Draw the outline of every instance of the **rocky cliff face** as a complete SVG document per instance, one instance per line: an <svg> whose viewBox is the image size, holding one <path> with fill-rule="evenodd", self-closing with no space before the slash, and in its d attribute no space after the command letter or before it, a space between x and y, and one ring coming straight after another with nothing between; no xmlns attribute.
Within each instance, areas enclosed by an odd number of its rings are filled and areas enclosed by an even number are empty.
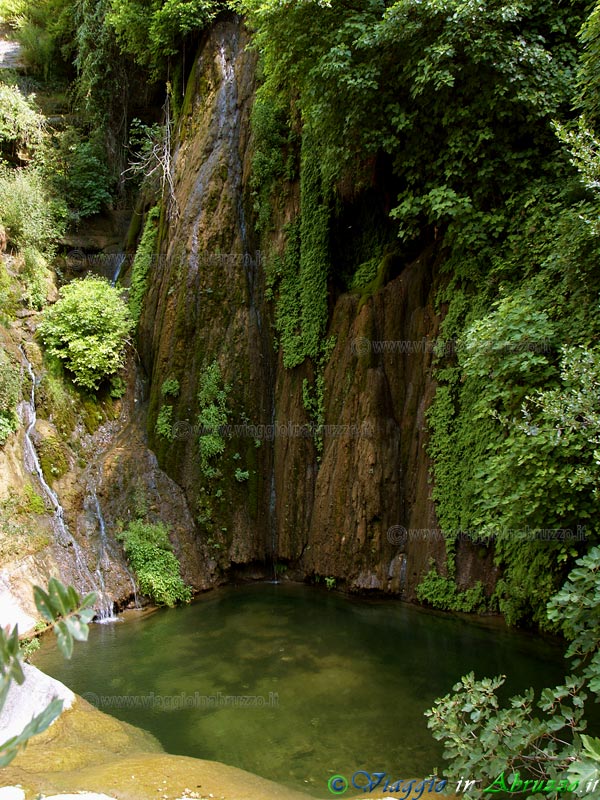
<svg viewBox="0 0 600 800"><path fill-rule="evenodd" d="M331 306L328 333L337 340L325 370L325 432L322 459L301 427L309 422L302 398L302 379L312 373L309 364L287 371L275 349L271 306L265 299L265 265L257 255L248 195L252 146L249 123L255 82L255 56L247 48L249 38L239 18L220 20L203 42L189 81L173 159L174 200L169 218L162 221L160 254L152 273L141 324L140 349L150 380L149 435L162 467L184 490L195 524L197 549L210 553L212 579L218 581L234 567L270 575L275 563L296 578L333 576L339 585L355 590L378 590L414 599L416 586L432 558L442 564L444 549L430 496L426 450L425 412L436 389L432 377L432 347L440 321L433 304L437 260L433 251L395 269L395 277L368 298L342 293ZM202 402L197 397L203 374L216 361L224 384L229 386L227 424L242 427L226 429L222 453L214 459L216 477L203 467L200 452ZM157 433L154 425L164 400L164 381L175 378L180 392L171 402L174 422L170 439ZM299 195L292 185L271 238L272 249L282 251L282 224L295 218ZM458 580L466 586L476 575L471 566ZM235 465L248 472L248 479L235 480Z"/></svg>
<svg viewBox="0 0 600 800"><path fill-rule="evenodd" d="M264 278L245 215L249 168L249 121L254 85L255 55L246 49L250 38L237 18L219 21L202 46L189 80L173 158L174 203L169 220L163 220L161 251L152 273L141 324L140 353L151 380L149 434L161 464L184 490L192 513L198 523L199 540L223 569L232 564L265 563L269 547L272 448L250 435L233 436L218 463L219 476L209 476L199 460L198 390L203 376L216 361L229 408L234 410L226 424L243 425L248 422L269 421L271 413L273 361L268 311L264 301ZM180 389L173 403L175 423L171 440L155 434L154 423L163 399L161 388L167 379L177 379Z"/></svg>
<svg viewBox="0 0 600 800"><path fill-rule="evenodd" d="M390 274L368 292L351 293L331 283L327 336L336 341L324 370L324 428L322 453L316 448L303 395L303 380L314 380L315 368L309 361L287 370L275 338L273 301L266 290L266 258L284 254L287 226L301 212L299 183L289 183L274 208L272 230L259 241L253 216L250 175L253 149L250 120L256 81L256 57L240 18L223 16L204 37L188 81L172 156L173 195L160 220L158 254L151 266L137 346L146 380L131 360L128 391L122 401L80 399L53 379L33 338L38 316L30 311L3 335L3 347L22 368L23 425L0 452L0 522L3 527L0 581L0 621L30 626L36 617L30 587L54 574L83 591L99 590L105 614L114 600L123 605L134 596L134 585L115 534L134 518L167 523L184 580L200 591L238 576L271 578L276 574L302 580L334 578L338 587L356 591L374 590L414 600L416 587L432 558L442 569L445 553L430 496L425 414L436 388L432 376L432 347L441 321L433 308L439 262L434 248L415 259L397 260ZM480 579L490 586L494 568L464 543L459 543L457 582L463 588ZM55 494L54 500L27 454L32 442L42 463L41 469ZM353 211L360 228L371 224ZM355 247L345 226L346 249ZM32 409L38 420L27 434ZM166 409L168 425L156 425Z"/></svg>

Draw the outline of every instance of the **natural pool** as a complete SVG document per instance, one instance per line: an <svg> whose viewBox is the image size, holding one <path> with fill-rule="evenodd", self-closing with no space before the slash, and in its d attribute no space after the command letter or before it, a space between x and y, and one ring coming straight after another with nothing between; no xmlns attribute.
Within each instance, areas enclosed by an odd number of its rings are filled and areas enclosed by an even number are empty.
<svg viewBox="0 0 600 800"><path fill-rule="evenodd" d="M34 660L36 665L116 717L153 732L168 752L225 762L320 797L328 797L327 779L335 773L350 776L357 770L385 771L393 778L425 777L436 765L443 776L441 748L428 731L423 712L464 674L474 669L477 676L509 674L508 691L515 694L528 686L554 685L564 676L562 650L556 643L506 628L496 621L472 620L427 611L398 602L349 599L332 592L298 585L258 584L217 590L205 595L188 607L161 610L147 617L132 615L124 622L92 626L88 643L77 643L71 662L64 661L49 636ZM251 698L239 702L225 699L230 696Z"/></svg>

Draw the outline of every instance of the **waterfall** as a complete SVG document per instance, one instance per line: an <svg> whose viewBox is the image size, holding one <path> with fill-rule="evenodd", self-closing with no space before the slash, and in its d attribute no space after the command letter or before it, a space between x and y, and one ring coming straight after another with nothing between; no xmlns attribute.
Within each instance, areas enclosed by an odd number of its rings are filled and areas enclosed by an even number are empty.
<svg viewBox="0 0 600 800"><path fill-rule="evenodd" d="M98 585L87 564L83 551L70 532L64 517L64 510L60 503L57 495L45 480L38 456L32 440L32 436L37 420L35 405L35 399L36 377L32 366L21 344L20 349L23 359L23 363L31 379L31 387L30 398L21 402L18 410L21 421L25 428L24 443L24 464L27 471L31 474L36 476L41 488L43 496L53 509L53 525L59 544L73 549L75 567L78 578L77 591L82 595L92 591L96 592L101 595Z"/></svg>
<svg viewBox="0 0 600 800"><path fill-rule="evenodd" d="M109 600L100 609L98 622L107 622L119 620L113 610L113 604L106 592L105 574L111 570L113 563L121 561L119 554L115 551L106 531L106 524L96 489L96 484L90 480L87 488L88 508L95 518L99 533L98 556L96 575L100 584L103 596ZM140 608L135 580L129 569L123 564L124 570L128 576L132 587L132 593L136 608Z"/></svg>
<svg viewBox="0 0 600 800"><path fill-rule="evenodd" d="M111 286L116 286L118 280L122 269L122 267L125 261L126 257L125 253L120 253L117 257L115 269L111 281Z"/></svg>
<svg viewBox="0 0 600 800"><path fill-rule="evenodd" d="M117 620L114 610L114 606L112 601L107 593L104 575L106 570L110 570L110 561L108 557L107 548L106 526L95 490L92 490L91 497L94 505L94 509L98 522L100 535L99 540L97 565L95 573L98 579L100 586L100 605L98 615L98 621L103 623Z"/></svg>

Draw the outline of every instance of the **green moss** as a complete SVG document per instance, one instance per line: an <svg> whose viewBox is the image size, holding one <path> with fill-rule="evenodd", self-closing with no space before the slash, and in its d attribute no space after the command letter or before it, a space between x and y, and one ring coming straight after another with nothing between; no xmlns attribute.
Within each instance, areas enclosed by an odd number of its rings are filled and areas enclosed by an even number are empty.
<svg viewBox="0 0 600 800"><path fill-rule="evenodd" d="M384 287L389 280L397 261L397 256L394 252L385 254L381 260L373 259L363 264L357 271L352 281L352 293L359 295L358 313L366 301ZM370 280L366 279L371 275L373 275Z"/></svg>
<svg viewBox="0 0 600 800"><path fill-rule="evenodd" d="M37 448L40 464L45 479L48 484L52 486L53 481L62 477L69 470L69 465L65 447L59 439L53 436L44 438L38 443Z"/></svg>
<svg viewBox="0 0 600 800"><path fill-rule="evenodd" d="M257 518L259 509L260 478L258 468L257 448L254 442L248 442L245 452L245 461L249 476L247 484L248 498L247 505L249 514L253 518Z"/></svg>
<svg viewBox="0 0 600 800"><path fill-rule="evenodd" d="M129 307L132 317L136 324L139 320L145 295L148 276L151 266L156 257L157 249L157 237L158 229L156 223L160 216L160 208L156 206L148 211L143 233L136 252L132 267L131 284L129 298Z"/></svg>
<svg viewBox="0 0 600 800"><path fill-rule="evenodd" d="M22 506L23 513L31 513L40 515L46 512L45 504L43 498L38 494L30 483L26 483L24 487L25 501Z"/></svg>
<svg viewBox="0 0 600 800"><path fill-rule="evenodd" d="M30 510L27 498L19 497L16 492L10 491L8 495L0 501L0 563L5 563L15 558L20 558L40 551L50 543L50 538L46 532L31 524L31 520L23 519L23 515L36 512Z"/></svg>
<svg viewBox="0 0 600 800"><path fill-rule="evenodd" d="M135 209L132 215L125 241L125 248L128 253L133 251L135 247L142 228L143 214L137 209Z"/></svg>
<svg viewBox="0 0 600 800"><path fill-rule="evenodd" d="M102 408L95 397L90 395L86 395L81 398L81 408L82 420L85 428L88 433L93 434L103 422L105 418Z"/></svg>
<svg viewBox="0 0 600 800"><path fill-rule="evenodd" d="M49 365L41 380L36 392L36 398L38 405L38 416L43 419L47 419L53 423L63 437L67 438L73 432L77 419L75 393L68 388L68 384L62 372L62 366L57 361Z"/></svg>

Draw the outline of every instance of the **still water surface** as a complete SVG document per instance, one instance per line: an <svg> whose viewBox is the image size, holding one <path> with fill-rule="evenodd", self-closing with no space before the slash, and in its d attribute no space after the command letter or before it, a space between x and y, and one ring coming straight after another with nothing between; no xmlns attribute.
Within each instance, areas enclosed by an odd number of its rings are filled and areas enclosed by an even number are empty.
<svg viewBox="0 0 600 800"><path fill-rule="evenodd" d="M555 684L564 676L562 650L556 643L508 629L496 622L476 621L434 613L393 601L377 602L346 598L332 592L298 585L259 584L211 591L188 607L161 610L147 617L131 616L124 622L92 626L88 643L77 643L70 663L61 658L51 637L47 637L34 663L112 715L154 733L168 752L221 761L327 798L327 779L336 772L350 777L355 770L384 771L396 779L427 776L436 765L443 776L442 748L432 738L422 713L464 674L474 669L477 678L508 673L508 692ZM227 697L250 697L238 702Z"/></svg>

